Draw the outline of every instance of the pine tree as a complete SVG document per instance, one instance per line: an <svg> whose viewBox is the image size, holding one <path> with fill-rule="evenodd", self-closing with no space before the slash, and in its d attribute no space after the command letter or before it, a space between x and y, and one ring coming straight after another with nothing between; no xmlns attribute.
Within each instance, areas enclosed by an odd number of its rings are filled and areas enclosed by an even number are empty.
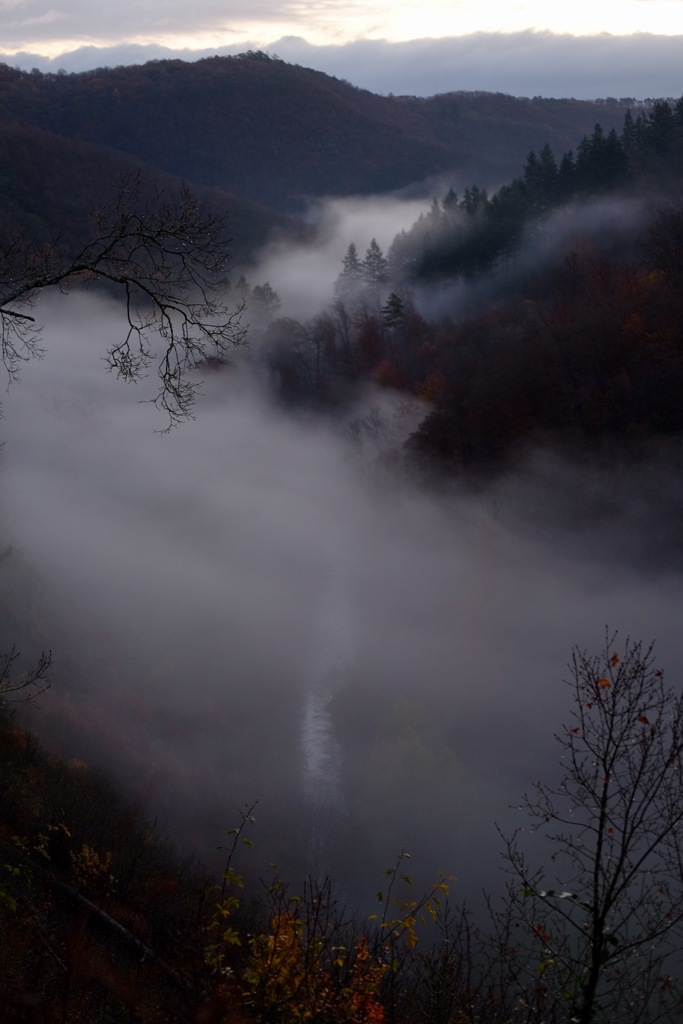
<svg viewBox="0 0 683 1024"><path fill-rule="evenodd" d="M450 213L453 211L457 210L459 202L457 193L451 186L442 201L442 208L445 213Z"/></svg>
<svg viewBox="0 0 683 1024"><path fill-rule="evenodd" d="M576 166L573 151L569 151L564 154L559 167L557 187L558 189L558 199L563 200L569 198L575 190L576 186Z"/></svg>
<svg viewBox="0 0 683 1024"><path fill-rule="evenodd" d="M342 271L335 284L335 292L338 297L345 299L353 296L359 288L363 279L363 265L359 257L356 245L351 242L342 261Z"/></svg>
<svg viewBox="0 0 683 1024"><path fill-rule="evenodd" d="M268 281L261 285L254 286L251 296L251 308L261 315L272 316L278 311L281 305L281 300L279 296L270 285Z"/></svg>
<svg viewBox="0 0 683 1024"><path fill-rule="evenodd" d="M394 329L397 329L405 323L407 315L405 304L397 293L393 292L389 296L387 302L382 308L382 320L385 325Z"/></svg>
<svg viewBox="0 0 683 1024"><path fill-rule="evenodd" d="M383 253L375 238L373 238L366 252L365 258L362 263L363 277L365 283L371 286L378 286L387 281L388 275L388 262Z"/></svg>

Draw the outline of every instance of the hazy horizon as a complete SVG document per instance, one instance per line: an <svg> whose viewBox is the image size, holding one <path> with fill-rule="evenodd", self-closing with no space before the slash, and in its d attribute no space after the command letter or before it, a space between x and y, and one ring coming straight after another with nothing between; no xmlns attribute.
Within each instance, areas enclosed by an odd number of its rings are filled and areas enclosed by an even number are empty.
<svg viewBox="0 0 683 1024"><path fill-rule="evenodd" d="M662 97L678 98L683 92L680 59L683 37L638 33L630 35L603 34L584 36L527 30L509 33L480 31L456 37L411 39L399 42L370 38L343 43L313 43L298 35L275 37L265 43L247 39L234 43L194 49L151 43L84 44L51 56L29 50L0 53L1 61L25 70L81 72L101 67L140 64L149 60L176 59L191 61L216 55L235 55L250 49L262 49L286 61L319 70L379 94L428 96L455 91L501 92L517 96L584 99L631 98L638 100Z"/></svg>

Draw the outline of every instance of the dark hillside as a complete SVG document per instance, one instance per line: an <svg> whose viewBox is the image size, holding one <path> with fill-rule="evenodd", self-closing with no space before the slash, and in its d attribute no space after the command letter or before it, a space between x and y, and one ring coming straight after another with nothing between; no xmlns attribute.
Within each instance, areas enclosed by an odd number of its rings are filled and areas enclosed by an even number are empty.
<svg viewBox="0 0 683 1024"><path fill-rule="evenodd" d="M657 100L642 114L625 116L622 134L596 126L577 148L557 159L548 145L528 155L522 175L489 196L484 188L467 187L461 199L453 189L395 238L385 257L374 241L363 259L353 243L345 253L329 314L301 328L289 321L271 324L267 338L276 389L285 401L324 404L345 399L338 382L368 378L376 384L411 392L430 404L430 410L407 446L416 463L434 469L437 475L490 478L519 464L534 449L549 448L571 458L602 463L646 461L658 452L675 450L683 433L680 395L683 384L682 286L683 210L681 203L683 139L683 101ZM324 351L323 359L306 355L306 339L312 352Z"/></svg>
<svg viewBox="0 0 683 1024"><path fill-rule="evenodd" d="M0 229L4 232L22 232L38 240L57 240L68 249L81 246L92 234L90 214L93 208L111 200L118 182L127 175L136 173L140 168L140 160L127 154L77 139L68 139L53 132L12 119L0 112ZM275 232L300 236L304 229L300 223L250 200L239 198L221 188L193 187L194 191L208 209L226 216L235 262L245 261ZM180 183L180 178L160 171L154 166L147 165L142 169L147 179L165 190L174 192Z"/></svg>
<svg viewBox="0 0 683 1024"><path fill-rule="evenodd" d="M529 149L547 142L559 150L573 146L598 120L607 129L622 123L625 105L615 100L595 103L570 100L517 99L499 94L455 93L429 98L381 97L324 74L255 53L234 57L214 58L192 63L165 61L71 75L29 74L0 66L0 112L61 135L119 151L196 184L217 187L286 212L300 207L307 197L329 194L360 194L398 189L437 174L451 174L489 186L517 172Z"/></svg>

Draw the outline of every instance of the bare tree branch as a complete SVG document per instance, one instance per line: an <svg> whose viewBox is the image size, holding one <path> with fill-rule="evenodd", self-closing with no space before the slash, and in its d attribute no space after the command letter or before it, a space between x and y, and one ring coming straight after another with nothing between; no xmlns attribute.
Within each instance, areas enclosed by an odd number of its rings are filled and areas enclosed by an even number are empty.
<svg viewBox="0 0 683 1024"><path fill-rule="evenodd" d="M533 824L505 840L505 856L514 881L507 895L519 928L521 961L542 980L548 1003L565 1007L576 1024L622 1019L631 1022L673 1019L680 1010L666 964L680 946L683 907L683 699L664 685L662 672L654 667L653 650L627 640L623 646L608 632L602 653L595 658L575 649L571 662L569 685L574 703L571 721L557 737L562 753L563 777L554 787L539 782L522 803ZM532 868L524 849L527 833L541 833L549 849L545 867Z"/></svg>
<svg viewBox="0 0 683 1024"><path fill-rule="evenodd" d="M8 653L0 654L0 708L11 703L26 703L35 704L36 698L51 686L48 676L52 662L51 652L42 652L37 663L31 670L16 674L16 663L20 655L14 645Z"/></svg>
<svg viewBox="0 0 683 1024"><path fill-rule="evenodd" d="M169 427L192 416L198 382L188 373L209 357L222 358L234 346L244 343L246 333L240 322L242 308L232 309L219 297L229 263L229 244L221 218L205 212L185 185L174 195L146 188L140 174L119 182L113 202L93 212L94 236L75 256L67 256L57 245L36 246L21 238L10 239L0 251L0 338L2 359L10 381L16 380L22 362L41 356L40 329L29 311L40 291L55 287L64 290L69 283L100 284L123 291L127 329L124 339L108 350L106 359L109 369L125 380L138 380L155 363L160 387L152 401L167 414Z"/></svg>

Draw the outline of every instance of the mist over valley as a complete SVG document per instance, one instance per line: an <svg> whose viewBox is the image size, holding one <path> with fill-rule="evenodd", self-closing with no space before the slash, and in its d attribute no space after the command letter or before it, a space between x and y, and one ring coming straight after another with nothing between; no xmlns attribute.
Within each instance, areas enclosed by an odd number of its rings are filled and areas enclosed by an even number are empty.
<svg viewBox="0 0 683 1024"><path fill-rule="evenodd" d="M16 782L6 789L2 837L20 867L0 888L18 907L39 875L32 864L40 854L58 879L55 918L71 921L69 905L88 900L86 932L102 913L165 957L190 1002L184 1020L200 1023L199 1006L233 1013L238 990L252 1019L272 1020L300 995L268 995L283 934L305 947L295 890L319 908L330 891L363 922L382 901L376 938L345 939L324 924L325 980L342 971L333 1020L412 1022L392 987L425 979L463 901L483 920L517 866L523 900L506 904L551 974L551 932L519 906L552 916L555 893L528 879L503 840L524 825L524 797L538 781L566 792L557 739L585 736L582 702L602 708L641 678L657 686L663 670L677 693L683 611L681 338L683 101L531 101L487 93L383 98L258 52L186 65L176 60L67 76L0 70L7 184L0 209L3 354L13 380L2 400L0 624L3 651L21 650L20 671L51 649L50 690L8 716L0 738ZM149 821L184 855L220 875L206 908L177 911L197 948L181 948L151 906L179 907L187 870L156 867L140 882L136 871L154 845ZM133 808L127 884L113 847L97 849L84 823L69 833L90 774L103 779ZM409 887L433 894L420 904L438 951L411 962L417 917L407 902L389 919L404 852L411 854ZM487 1017L436 1010L433 1023L521 1021L527 995L502 999L486 990ZM557 971L524 1022L569 1020L567 986ZM88 221L86 205L110 160L117 202ZM371 967L362 992L388 1016L348 1016L368 944ZM496 964L521 956L534 977L537 955L500 932ZM225 210L236 215L229 267L214 233ZM39 825L40 786L56 788L57 819ZM530 849L557 877L541 829L525 835ZM276 907L270 924L249 907L256 892ZM572 1006L592 1006L578 967ZM253 850L231 845L241 834L253 812ZM628 714L649 728L656 702ZM230 903L237 872L247 880L247 894ZM12 698L10 661L1 677L6 706ZM388 950L400 939L404 966L392 967ZM449 902L436 913L430 899L450 885ZM637 645L655 641L656 671ZM655 1009L670 999L657 974ZM576 883L575 909L593 913ZM629 738L628 752L660 749ZM54 753L42 762L33 733ZM576 650L604 659L586 667ZM48 763L66 781L48 784ZM217 111L239 89L243 102ZM561 956L581 958L569 939ZM274 862L282 882L266 886Z"/></svg>
<svg viewBox="0 0 683 1024"><path fill-rule="evenodd" d="M13 545L5 563L31 629L19 623L26 652L50 639L55 664L52 689L30 716L31 726L67 753L111 774L154 816L160 816L182 847L207 857L244 801L259 799L256 863L273 860L294 874L329 871L357 895L371 863L379 874L401 847L413 851L419 876L441 869L455 872L462 895L474 901L481 886L496 887L500 853L492 823L510 821L509 807L538 774L553 773L553 730L567 711L560 682L571 646L595 647L608 624L624 635L656 637L659 662L676 665L680 652L681 583L677 476L660 467L611 474L541 455L477 493L460 484L443 493L424 491L417 481L382 467L383 449L400 444L420 416L390 393L370 392L338 419L274 408L247 351L226 368L206 373L196 420L159 437L157 412L137 399L145 384L127 388L103 372L101 349L121 328L119 311L92 296L41 300L47 356L28 367L3 400L3 530ZM305 721L311 694L323 685L324 742L335 750L334 786L327 792L329 766L309 767ZM354 441L347 424L372 412L379 427L372 437ZM321 854L309 838L312 826L330 830Z"/></svg>

